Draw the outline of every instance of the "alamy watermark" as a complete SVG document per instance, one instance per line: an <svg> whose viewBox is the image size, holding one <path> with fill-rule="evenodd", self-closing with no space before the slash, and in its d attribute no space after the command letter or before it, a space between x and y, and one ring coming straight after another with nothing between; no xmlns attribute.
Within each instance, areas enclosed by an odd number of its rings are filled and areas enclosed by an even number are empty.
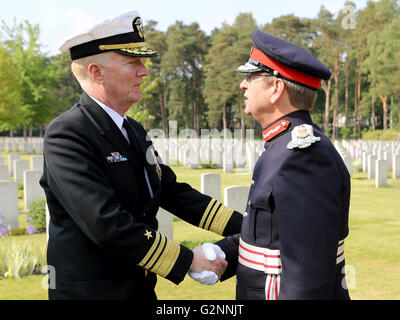
<svg viewBox="0 0 400 320"><path fill-rule="evenodd" d="M342 20L341 23L342 28L346 30L352 30L356 29L357 24L357 20L356 9L354 5L350 5L351 4L344 6L344 7L341 11L341 13L345 15Z"/></svg>
<svg viewBox="0 0 400 320"><path fill-rule="evenodd" d="M43 266L41 271L44 275L45 274L47 275L43 277L41 284L42 288L45 290L51 289L54 290L56 289L56 271L54 267L55 266L47 265L45 266Z"/></svg>
<svg viewBox="0 0 400 320"><path fill-rule="evenodd" d="M228 170L234 167L244 168L247 163L253 163L263 150L264 141L257 143L254 140L254 129L236 129L232 130L228 129L221 130L215 129L200 129L200 137L194 129L187 129L181 130L178 134L176 121L170 121L169 130L170 133L168 139L164 130L158 129L152 129L148 131L147 141L153 141L153 146L149 147L146 153L146 159L148 163L153 165L159 162L169 165L175 165L179 162L191 168L197 168L202 165L215 165L218 167L223 167Z"/></svg>

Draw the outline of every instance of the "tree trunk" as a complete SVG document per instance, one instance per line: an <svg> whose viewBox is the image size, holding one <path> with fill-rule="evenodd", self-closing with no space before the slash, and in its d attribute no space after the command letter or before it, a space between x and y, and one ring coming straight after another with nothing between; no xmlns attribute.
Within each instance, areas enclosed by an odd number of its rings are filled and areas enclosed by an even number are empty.
<svg viewBox="0 0 400 320"><path fill-rule="evenodd" d="M371 109L371 122L373 131L377 130L376 129L376 123L375 106L375 98L376 97L372 96Z"/></svg>
<svg viewBox="0 0 400 320"><path fill-rule="evenodd" d="M345 77L346 81L345 79L345 120L344 125L346 129L347 127L348 120L349 98L349 64L350 63L346 62Z"/></svg>
<svg viewBox="0 0 400 320"><path fill-rule="evenodd" d="M30 124L29 131L29 137L32 138L33 134L33 126L34 125Z"/></svg>
<svg viewBox="0 0 400 320"><path fill-rule="evenodd" d="M327 134L329 130L329 126L330 104L330 99L331 83L331 79L327 81L327 83L323 81L322 84L322 89L324 90L325 94L325 117L324 126L325 134Z"/></svg>
<svg viewBox="0 0 400 320"><path fill-rule="evenodd" d="M390 129L393 130L393 115L394 101L393 96L391 96L391 100L390 115Z"/></svg>
<svg viewBox="0 0 400 320"><path fill-rule="evenodd" d="M227 129L227 119L226 106L226 102L224 102L223 107L223 128L224 130Z"/></svg>
<svg viewBox="0 0 400 320"><path fill-rule="evenodd" d="M360 138L361 138L361 128L359 116L359 105L360 93L359 95L360 87L360 73L357 69L356 73L355 82L355 99L354 103L355 113L355 117L357 132L357 137Z"/></svg>
<svg viewBox="0 0 400 320"><path fill-rule="evenodd" d="M383 112L383 130L387 130L387 119L388 111L387 96L379 95L380 98L382 102Z"/></svg>
<svg viewBox="0 0 400 320"><path fill-rule="evenodd" d="M14 137L14 133L12 128L11 130L10 128L9 133L10 138L13 138Z"/></svg>
<svg viewBox="0 0 400 320"><path fill-rule="evenodd" d="M189 106L185 103L184 109L185 111L185 117L184 115L185 121L185 129L189 129L190 125L189 126L189 121L188 117L189 113L190 109L189 111Z"/></svg>
<svg viewBox="0 0 400 320"><path fill-rule="evenodd" d="M168 87L166 82L164 89L162 93L160 91L159 93L160 107L162 122L162 123L163 130L167 139L169 137L169 133L168 120L167 112L166 108L168 99Z"/></svg>
<svg viewBox="0 0 400 320"><path fill-rule="evenodd" d="M337 140L338 138L338 121L337 116L338 118L339 102L339 71L340 73L339 69L334 75L335 84L334 99L334 108L332 126L332 140Z"/></svg>
<svg viewBox="0 0 400 320"><path fill-rule="evenodd" d="M192 128L195 132L196 130L196 122L197 122L196 118L197 112L196 110L197 108L195 99L193 99L192 104Z"/></svg>
<svg viewBox="0 0 400 320"><path fill-rule="evenodd" d="M199 96L199 92L197 92L197 106L196 123L196 131L199 138L200 136L200 127L201 111L201 104Z"/></svg>

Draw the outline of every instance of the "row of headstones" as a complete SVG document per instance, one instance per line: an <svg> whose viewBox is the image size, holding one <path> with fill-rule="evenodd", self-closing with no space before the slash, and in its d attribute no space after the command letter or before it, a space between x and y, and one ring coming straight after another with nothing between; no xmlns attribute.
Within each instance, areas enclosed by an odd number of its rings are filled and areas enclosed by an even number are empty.
<svg viewBox="0 0 400 320"><path fill-rule="evenodd" d="M353 160L350 153L349 153L343 145L342 143L337 140L336 140L334 144L336 149L342 158L351 177L353 173Z"/></svg>
<svg viewBox="0 0 400 320"><path fill-rule="evenodd" d="M168 165L177 163L176 161L192 169L199 168L200 165L205 164L205 165L212 164L219 168L222 168L225 173L233 172L233 168L247 168L252 172L256 162L260 156L264 151L264 143L261 141L249 141L245 142L240 139L154 139L153 142L155 147L164 163Z"/></svg>
<svg viewBox="0 0 400 320"><path fill-rule="evenodd" d="M9 180L9 176L14 177L14 181L19 182L23 182L23 175L24 171L28 170L41 171L43 170L43 156L35 156L31 157L31 160L25 160L21 159L20 154L8 154L8 166L6 165L3 157L0 157L0 180Z"/></svg>
<svg viewBox="0 0 400 320"><path fill-rule="evenodd" d="M6 152L10 153L15 152L20 152L30 154L39 154L43 153L43 138L38 138L28 139L26 140L22 138L3 138L0 142L0 152Z"/></svg>
<svg viewBox="0 0 400 320"><path fill-rule="evenodd" d="M349 152L354 159L361 162L363 172L368 172L368 179L374 179L376 187L386 186L388 178L388 170L392 169L392 179L400 179L400 142L394 141L351 141L353 142L343 141L343 145Z"/></svg>
<svg viewBox="0 0 400 320"><path fill-rule="evenodd" d="M18 183L19 181L23 182L24 188L24 203L25 209L29 208L30 204L36 200L44 197L44 192L39 183L39 181L43 171L43 157L32 157L31 161L25 160L18 160L9 161L10 166L4 165L4 159L0 156L0 213L3 217L3 224L12 229L15 229L19 227L18 218ZM18 180L14 181L10 181L9 177L14 175L14 178L18 177ZM19 180L20 174L21 174L23 179ZM13 159L12 155L8 156L12 159Z"/></svg>

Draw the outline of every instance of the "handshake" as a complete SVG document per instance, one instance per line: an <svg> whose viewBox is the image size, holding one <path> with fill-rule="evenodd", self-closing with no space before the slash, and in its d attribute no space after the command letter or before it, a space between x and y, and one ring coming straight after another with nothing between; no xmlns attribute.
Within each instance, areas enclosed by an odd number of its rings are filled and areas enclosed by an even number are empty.
<svg viewBox="0 0 400 320"><path fill-rule="evenodd" d="M194 247L193 252L194 256L192 265L189 271L189 276L196 281L202 284L207 285L213 285L219 280L226 269L228 264L225 258L226 258L225 254L220 247L214 244L210 243L205 243L200 246Z"/></svg>

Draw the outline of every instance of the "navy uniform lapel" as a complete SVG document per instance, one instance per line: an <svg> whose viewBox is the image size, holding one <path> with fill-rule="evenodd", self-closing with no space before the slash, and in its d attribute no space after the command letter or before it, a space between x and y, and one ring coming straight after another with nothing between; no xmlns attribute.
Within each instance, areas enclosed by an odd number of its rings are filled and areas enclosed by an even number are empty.
<svg viewBox="0 0 400 320"><path fill-rule="evenodd" d="M151 154L150 147L155 151L153 146L150 141L147 140L147 136L139 132L144 130L138 130L137 125L132 119L128 118L128 121L137 139L136 139L139 145L139 147L143 153L144 160L148 175L153 191L155 198L160 191L161 185L160 179L157 173L156 164L153 163L153 158ZM149 159L151 161L149 164Z"/></svg>
<svg viewBox="0 0 400 320"><path fill-rule="evenodd" d="M138 146L142 154L144 160L145 158L144 165L140 154L136 154L126 140L119 128L115 124L114 122L102 108L85 93L83 93L79 102L79 106L89 119L99 130L102 136L106 138L109 142L115 146L116 150L127 156L130 165L134 171L136 176L147 186L144 176L143 164L146 168L149 176L151 186L152 186L154 197L153 199L158 199L161 188L161 183L157 176L156 170L154 165L150 165L146 160L146 151L148 147L145 136L139 134L135 127L135 123L128 118L129 123L130 123L137 138Z"/></svg>
<svg viewBox="0 0 400 320"><path fill-rule="evenodd" d="M84 92L79 102L79 106L92 123L98 128L102 136L106 138L109 142L115 146L116 150L122 154L126 154L129 163L134 170L139 176L144 175L142 170L140 175L140 167L142 166L142 162L140 160L140 155L136 155L133 150L128 143L120 130L106 112L94 101Z"/></svg>

